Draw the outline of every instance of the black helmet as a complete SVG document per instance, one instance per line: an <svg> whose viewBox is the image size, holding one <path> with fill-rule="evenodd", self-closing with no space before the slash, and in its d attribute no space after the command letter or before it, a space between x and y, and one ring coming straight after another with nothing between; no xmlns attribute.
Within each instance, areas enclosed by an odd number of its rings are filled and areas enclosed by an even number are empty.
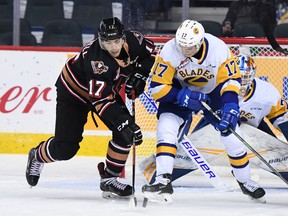
<svg viewBox="0 0 288 216"><path fill-rule="evenodd" d="M121 38L124 36L124 27L122 23L117 17L112 17L114 18L110 18L102 19L102 20L98 29L98 35L101 40L113 40Z"/></svg>

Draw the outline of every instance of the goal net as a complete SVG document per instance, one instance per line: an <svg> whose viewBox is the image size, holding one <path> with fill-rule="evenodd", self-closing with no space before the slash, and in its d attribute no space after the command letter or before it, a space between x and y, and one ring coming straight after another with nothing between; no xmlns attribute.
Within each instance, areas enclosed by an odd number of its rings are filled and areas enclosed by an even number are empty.
<svg viewBox="0 0 288 216"><path fill-rule="evenodd" d="M237 55L241 53L250 54L254 59L257 66L256 76L263 80L270 82L276 87L285 99L288 99L288 62L287 57L283 54L273 50L266 39L246 38L222 38L230 48L234 55ZM137 147L137 162L139 162L156 152L156 127L157 123L156 114L157 111L145 95L142 94L136 101L136 122L141 128L144 138L143 144ZM149 38L154 41L159 51L163 46L171 37L154 37ZM222 166L229 166L227 158L221 158L217 161L217 165ZM202 116L193 115L193 121L190 132ZM282 39L281 42L283 48L288 48L288 40ZM147 84L146 91L149 95L149 88ZM127 99L128 107L130 102Z"/></svg>

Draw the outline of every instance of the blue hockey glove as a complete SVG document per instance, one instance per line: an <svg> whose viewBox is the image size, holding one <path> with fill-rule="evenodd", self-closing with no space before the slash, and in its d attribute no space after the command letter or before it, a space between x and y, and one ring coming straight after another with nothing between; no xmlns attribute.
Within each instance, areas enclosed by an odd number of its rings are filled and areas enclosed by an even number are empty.
<svg viewBox="0 0 288 216"><path fill-rule="evenodd" d="M240 113L238 104L232 102L230 103L225 103L221 110L221 119L219 123L215 125L215 128L223 133L227 133L228 131L228 127L230 127L234 130L235 130L237 122L238 122Z"/></svg>
<svg viewBox="0 0 288 216"><path fill-rule="evenodd" d="M183 88L182 91L181 89L177 95L177 99L176 104L177 104L181 106L186 107L196 112L197 112L203 109L203 107L201 103L201 101L204 101L208 103L210 102L209 96L201 92L193 91L192 91L187 88Z"/></svg>

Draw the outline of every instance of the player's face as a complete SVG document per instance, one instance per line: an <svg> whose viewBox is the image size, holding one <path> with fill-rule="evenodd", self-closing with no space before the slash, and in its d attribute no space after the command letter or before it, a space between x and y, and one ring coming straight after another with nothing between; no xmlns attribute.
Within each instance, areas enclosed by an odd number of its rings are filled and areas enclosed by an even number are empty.
<svg viewBox="0 0 288 216"><path fill-rule="evenodd" d="M104 47L109 53L112 57L118 57L121 51L122 47L124 43L124 39L122 38L118 39L112 40L106 40L102 41L102 43Z"/></svg>
<svg viewBox="0 0 288 216"><path fill-rule="evenodd" d="M188 47L184 47L180 46L182 53L185 57L190 57L196 54L198 50L196 46Z"/></svg>

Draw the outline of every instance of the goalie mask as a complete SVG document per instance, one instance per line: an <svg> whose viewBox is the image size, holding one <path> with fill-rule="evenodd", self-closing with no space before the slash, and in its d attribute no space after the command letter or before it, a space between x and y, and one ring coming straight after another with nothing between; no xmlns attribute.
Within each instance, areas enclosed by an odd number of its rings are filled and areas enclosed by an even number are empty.
<svg viewBox="0 0 288 216"><path fill-rule="evenodd" d="M237 56L237 64L240 70L241 76L241 86L240 90L239 97L244 97L248 92L251 87L252 82L255 76L256 70L256 66L254 62L254 59L248 55L241 54Z"/></svg>
<svg viewBox="0 0 288 216"><path fill-rule="evenodd" d="M177 45L178 45L182 48L185 47L190 48L194 46L196 46L197 51L199 50L202 44L204 39L204 35L205 31L203 27L199 22L192 20L185 20L178 28L176 32L176 36L175 37Z"/></svg>
<svg viewBox="0 0 288 216"><path fill-rule="evenodd" d="M102 19L102 20L98 29L98 37L102 40L112 40L119 39L124 37L124 27L122 23L117 17L112 17L114 18L110 18Z"/></svg>

